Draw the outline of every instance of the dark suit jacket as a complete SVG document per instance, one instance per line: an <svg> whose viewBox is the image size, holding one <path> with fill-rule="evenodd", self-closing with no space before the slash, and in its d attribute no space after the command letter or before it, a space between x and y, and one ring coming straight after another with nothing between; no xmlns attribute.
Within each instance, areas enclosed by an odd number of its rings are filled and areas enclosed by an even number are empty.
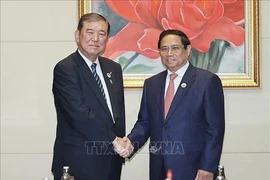
<svg viewBox="0 0 270 180"><path fill-rule="evenodd" d="M224 114L224 101L223 90L221 82L217 75L195 67L190 64L181 82L175 95L166 119L164 121L164 93L167 71L164 71L146 80L144 85L143 94L138 120L130 134L128 136L135 146L135 151L143 145L150 136L150 180L157 180L160 172L163 160L164 160L165 170L172 169L174 180L194 180L196 176L198 169L209 171L215 173L219 163L222 148L225 125Z"/></svg>
<svg viewBox="0 0 270 180"><path fill-rule="evenodd" d="M61 176L63 166L70 166L70 171L75 177L82 176L89 177L88 179L108 180L108 176L111 166L113 155L114 157L113 147L111 143L117 136L121 137L125 136L125 112L124 103L123 80L121 66L114 62L103 57L99 57L99 61L108 90L112 106L114 118L116 123L114 124L111 114L91 71L79 53L75 52L64 59L57 64L54 69L53 90L57 115L57 129L56 138L54 146L54 152L52 170L55 176ZM118 159L113 162L121 162L122 166L123 159L116 155ZM106 74L111 72L111 78Z"/></svg>

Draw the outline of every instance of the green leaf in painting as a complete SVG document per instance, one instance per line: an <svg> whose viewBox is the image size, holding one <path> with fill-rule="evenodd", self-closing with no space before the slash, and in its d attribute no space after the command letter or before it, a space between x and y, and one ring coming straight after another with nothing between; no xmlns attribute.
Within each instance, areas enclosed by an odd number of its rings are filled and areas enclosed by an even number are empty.
<svg viewBox="0 0 270 180"><path fill-rule="evenodd" d="M124 72L127 73L131 73L129 74L136 73L146 73L154 69L154 67L145 65L143 64L138 64L133 66L132 66L125 70Z"/></svg>
<svg viewBox="0 0 270 180"><path fill-rule="evenodd" d="M119 58L118 62L122 67L127 63L128 59L123 56Z"/></svg>

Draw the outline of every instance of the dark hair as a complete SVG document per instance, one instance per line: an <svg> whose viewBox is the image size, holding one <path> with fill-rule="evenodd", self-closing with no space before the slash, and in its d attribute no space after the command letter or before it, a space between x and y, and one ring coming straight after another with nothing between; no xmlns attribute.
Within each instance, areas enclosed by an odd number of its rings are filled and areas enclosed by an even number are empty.
<svg viewBox="0 0 270 180"><path fill-rule="evenodd" d="M167 35L176 35L180 36L182 44L184 45L184 49L186 49L187 46L190 45L190 41L185 33L179 30L175 30L171 29L170 30L166 30L161 33L159 37L158 44L158 49L160 49L162 39Z"/></svg>
<svg viewBox="0 0 270 180"><path fill-rule="evenodd" d="M110 30L110 25L106 18L101 15L97 13L86 13L88 14L84 14L80 19L77 27L77 30L81 31L82 28L85 21L89 22L96 21L105 21L108 25L107 33L109 36Z"/></svg>

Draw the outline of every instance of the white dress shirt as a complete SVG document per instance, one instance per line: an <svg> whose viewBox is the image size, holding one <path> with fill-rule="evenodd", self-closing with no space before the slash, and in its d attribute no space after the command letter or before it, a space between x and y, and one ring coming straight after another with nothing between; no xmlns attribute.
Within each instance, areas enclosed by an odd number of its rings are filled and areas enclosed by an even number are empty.
<svg viewBox="0 0 270 180"><path fill-rule="evenodd" d="M187 63L181 68L177 71L174 73L178 75L174 80L174 94L176 93L179 86L186 71L189 65L189 64L188 60ZM174 74L171 71L167 70L167 74L166 78L165 89L164 98L165 98L169 83L170 79L170 74Z"/></svg>
<svg viewBox="0 0 270 180"><path fill-rule="evenodd" d="M107 104L113 119L114 124L115 122L114 117L113 115L111 102L107 87L105 82L103 74L101 68L98 57L94 62L95 63L97 64L96 69L96 71L101 81L104 91L106 98L106 102ZM92 71L91 64L92 66L93 62L87 59L82 53L78 50L79 53L85 61L91 71Z"/></svg>

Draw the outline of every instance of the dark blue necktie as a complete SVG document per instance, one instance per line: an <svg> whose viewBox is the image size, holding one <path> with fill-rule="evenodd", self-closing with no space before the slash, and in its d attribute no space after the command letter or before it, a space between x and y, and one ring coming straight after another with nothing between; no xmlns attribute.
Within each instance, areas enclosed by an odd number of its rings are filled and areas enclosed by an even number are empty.
<svg viewBox="0 0 270 180"><path fill-rule="evenodd" d="M93 74L99 88L100 89L103 96L106 102L106 97L104 91L101 81L96 71L96 68L97 64L96 63L92 63L91 67L92 71Z"/></svg>

